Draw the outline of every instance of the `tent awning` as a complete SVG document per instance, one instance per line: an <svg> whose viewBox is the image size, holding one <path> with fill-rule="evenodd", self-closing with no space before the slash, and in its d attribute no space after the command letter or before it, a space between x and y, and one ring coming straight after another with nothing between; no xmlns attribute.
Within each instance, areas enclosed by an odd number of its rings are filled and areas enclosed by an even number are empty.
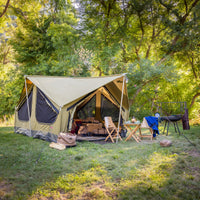
<svg viewBox="0 0 200 200"><path fill-rule="evenodd" d="M63 106L84 96L93 91L94 91L99 88L107 85L109 89L109 87L115 88L116 93L116 97L120 96L122 80L123 80L124 74L122 75L109 76L99 77L89 77L85 78L79 77L65 77L43 76L26 76L26 79L30 80L33 83L58 105L62 107ZM124 100L123 104L128 108L128 99L127 90L125 90L124 93Z"/></svg>

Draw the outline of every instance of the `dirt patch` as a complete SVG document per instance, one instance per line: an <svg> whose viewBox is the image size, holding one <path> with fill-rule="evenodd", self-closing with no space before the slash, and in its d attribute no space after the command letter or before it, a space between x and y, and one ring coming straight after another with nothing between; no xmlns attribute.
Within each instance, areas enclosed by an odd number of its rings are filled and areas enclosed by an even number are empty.
<svg viewBox="0 0 200 200"><path fill-rule="evenodd" d="M82 195L83 196L79 198L82 200L86 200L101 199L115 199L116 197L115 193L112 191L108 189L110 188L106 188L103 183L98 183L94 184L87 188L86 192Z"/></svg>
<svg viewBox="0 0 200 200"><path fill-rule="evenodd" d="M34 195L31 197L27 199L30 200L55 200L55 199L58 200L60 198L56 197L54 198L54 196L46 197L39 195Z"/></svg>
<svg viewBox="0 0 200 200"><path fill-rule="evenodd" d="M193 151L188 151L188 154L193 157L200 157L200 152L199 152L196 150L191 150Z"/></svg>
<svg viewBox="0 0 200 200"><path fill-rule="evenodd" d="M60 198L58 199L71 199L88 200L92 200L96 199L100 200L109 199L116 199L116 195L114 191L115 190L110 190L110 188L106 187L103 182L97 182L99 183L95 183L85 188L82 192L83 193L74 193L69 192L65 193L66 192L60 192L59 196Z"/></svg>
<svg viewBox="0 0 200 200"><path fill-rule="evenodd" d="M2 199L7 198L13 195L12 185L8 183L5 181L1 181L0 184L0 200L4 200Z"/></svg>
<svg viewBox="0 0 200 200"><path fill-rule="evenodd" d="M109 140L108 141L102 140L100 141L93 141L93 143L99 144L103 144L102 145L104 144L111 143L113 142Z"/></svg>

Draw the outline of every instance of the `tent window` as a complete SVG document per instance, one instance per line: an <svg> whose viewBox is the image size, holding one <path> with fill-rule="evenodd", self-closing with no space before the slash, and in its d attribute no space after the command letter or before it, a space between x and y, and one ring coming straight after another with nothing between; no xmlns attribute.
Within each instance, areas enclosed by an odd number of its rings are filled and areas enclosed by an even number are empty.
<svg viewBox="0 0 200 200"><path fill-rule="evenodd" d="M101 95L101 116L103 120L105 116L111 116L113 121L116 122L118 121L119 113L119 108L106 98L105 96Z"/></svg>
<svg viewBox="0 0 200 200"><path fill-rule="evenodd" d="M55 122L58 113L57 112L52 105L53 104L49 102L51 101L37 88L37 93L36 110L36 118L38 122L45 123L51 123Z"/></svg>
<svg viewBox="0 0 200 200"><path fill-rule="evenodd" d="M18 116L19 120L25 121L29 121L28 109L27 104L27 98L18 110ZM28 96L28 100L29 106L30 115L31 117L32 107L32 95L33 91L32 89Z"/></svg>
<svg viewBox="0 0 200 200"><path fill-rule="evenodd" d="M88 117L95 117L96 100L96 95L94 95L85 105L78 110L77 114L80 120L81 119L86 119Z"/></svg>

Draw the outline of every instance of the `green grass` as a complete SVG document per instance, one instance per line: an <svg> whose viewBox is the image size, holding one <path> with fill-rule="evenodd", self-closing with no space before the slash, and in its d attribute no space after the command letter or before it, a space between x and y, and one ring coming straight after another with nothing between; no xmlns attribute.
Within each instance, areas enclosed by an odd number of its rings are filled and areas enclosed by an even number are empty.
<svg viewBox="0 0 200 200"><path fill-rule="evenodd" d="M77 143L76 147L71 148L61 151L49 148L49 143L41 140L31 138L21 135L15 134L12 127L0 127L0 199L93 199L170 199L200 199L200 126L194 126L188 131L184 131L184 135L193 143L191 145L184 137L174 133L174 129L170 128L169 136L160 135L156 140L152 142L147 139L138 144L133 139L127 142L123 141L116 144L108 143L104 145L86 142ZM171 147L161 147L158 142L163 139L170 139L173 143Z"/></svg>

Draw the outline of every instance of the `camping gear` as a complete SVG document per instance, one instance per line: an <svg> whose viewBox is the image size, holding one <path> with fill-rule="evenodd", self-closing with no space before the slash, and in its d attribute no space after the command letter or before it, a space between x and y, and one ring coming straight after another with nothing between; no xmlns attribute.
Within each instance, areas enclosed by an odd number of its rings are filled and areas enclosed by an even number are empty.
<svg viewBox="0 0 200 200"><path fill-rule="evenodd" d="M127 141L131 139L132 138L134 138L138 143L142 141L141 140L140 138L146 137L151 139L152 142L154 132L153 131L152 127L150 127L146 119L146 117L144 117L142 123L139 122L141 121L135 121L137 122L133 123L129 121L126 123L124 125L128 131L129 133L129 134L125 141ZM150 134L144 133L146 134L143 134L141 129L148 129ZM135 133L138 131L139 131L139 136ZM147 119L150 119L148 116ZM152 123L152 119L151 117L151 121ZM153 120L154 122L154 119Z"/></svg>
<svg viewBox="0 0 200 200"><path fill-rule="evenodd" d="M85 135L89 136L96 135L107 135L107 132L105 128L103 128L102 123L83 123L82 126L81 125L78 131L78 135L83 135L81 136Z"/></svg>
<svg viewBox="0 0 200 200"><path fill-rule="evenodd" d="M89 77L85 78L79 77L75 78L71 77L35 76L25 76L25 85L23 89L18 103L15 110L15 132L23 134L31 137L38 138L52 142L57 142L57 135L61 132L70 132L72 129L72 124L75 119L85 120L88 116L93 120L97 120L101 123L104 123L104 117L110 115L115 123L119 120L119 114L124 121L128 119L129 109L128 97L125 79L125 74L120 75L99 77ZM72 130L78 132L79 125L76 130ZM120 112L120 106L121 108L121 115Z"/></svg>
<svg viewBox="0 0 200 200"><path fill-rule="evenodd" d="M160 141L160 146L164 147L168 147L172 145L172 142L169 140L164 140Z"/></svg>
<svg viewBox="0 0 200 200"><path fill-rule="evenodd" d="M153 137L156 137L156 134L159 134L158 125L158 118L153 116L149 116L145 117L145 118L147 122L149 127L151 127L151 128L153 131Z"/></svg>
<svg viewBox="0 0 200 200"><path fill-rule="evenodd" d="M152 141L153 137L153 130L149 125L145 117L144 117L139 130L140 132L140 136L141 138L146 137L150 138ZM150 134L149 135L145 134L146 135L142 134L141 128L142 129L148 129Z"/></svg>
<svg viewBox="0 0 200 200"><path fill-rule="evenodd" d="M122 139L121 137L118 133L118 131L114 123L113 122L112 118L110 116L106 116L105 118L104 116L105 126L105 127L108 133L108 135L105 140L106 141L110 138L113 143L114 143L114 139L117 139L119 137L121 141Z"/></svg>
<svg viewBox="0 0 200 200"><path fill-rule="evenodd" d="M135 123L137 121L135 117L133 116L131 120L132 123Z"/></svg>
<svg viewBox="0 0 200 200"><path fill-rule="evenodd" d="M127 141L131 139L131 138L136 139L134 140L138 143L142 141L141 140L137 135L136 133L140 128L141 124L140 123L136 124L138 123L125 123L124 125L127 130L129 134L125 141ZM141 134L141 131L138 132Z"/></svg>
<svg viewBox="0 0 200 200"><path fill-rule="evenodd" d="M70 133L60 133L58 136L57 143L63 144L67 147L72 146L70 147L75 146L76 146L76 137L78 137L74 134Z"/></svg>
<svg viewBox="0 0 200 200"><path fill-rule="evenodd" d="M163 133L164 135L166 126L167 124L167 130L166 135L168 135L169 124L170 122L173 123L175 131L175 132L179 131L178 132L180 135L180 131L178 125L178 123L177 122L182 119L182 115L174 115L170 116L164 116L160 118L162 120L160 121L165 121L165 123Z"/></svg>
<svg viewBox="0 0 200 200"><path fill-rule="evenodd" d="M120 136L123 138L125 138L127 133L127 129L123 126L123 127L120 132Z"/></svg>
<svg viewBox="0 0 200 200"><path fill-rule="evenodd" d="M52 142L49 144L49 147L59 150L63 150L67 148L66 147L64 144Z"/></svg>
<svg viewBox="0 0 200 200"><path fill-rule="evenodd" d="M161 114L160 120L165 122L163 134L165 133L165 129L167 124L167 130L166 135L168 135L168 132L170 121L173 125L176 133L177 132L178 132L180 136L180 131L178 125L178 121L182 120L183 130L188 130L190 129L189 124L188 114L187 103L185 102L157 102L156 104L156 108Z"/></svg>

